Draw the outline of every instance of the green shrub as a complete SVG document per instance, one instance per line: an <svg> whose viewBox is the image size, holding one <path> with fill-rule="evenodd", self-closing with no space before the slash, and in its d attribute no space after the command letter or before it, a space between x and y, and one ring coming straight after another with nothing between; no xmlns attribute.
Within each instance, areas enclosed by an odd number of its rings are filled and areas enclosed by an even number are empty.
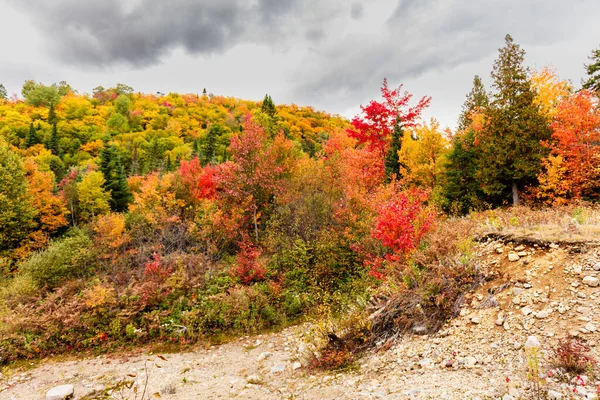
<svg viewBox="0 0 600 400"><path fill-rule="evenodd" d="M35 253L21 265L21 272L26 275L29 275L35 284L39 287L46 287L51 289L56 287L65 280L84 276L90 271L91 249L92 242L85 232L76 228L70 234L63 238L52 242L47 249Z"/></svg>

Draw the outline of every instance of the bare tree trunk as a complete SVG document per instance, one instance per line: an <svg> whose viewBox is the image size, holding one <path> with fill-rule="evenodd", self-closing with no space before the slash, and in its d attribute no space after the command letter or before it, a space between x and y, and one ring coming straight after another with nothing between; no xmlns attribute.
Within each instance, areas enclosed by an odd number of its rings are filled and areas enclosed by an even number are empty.
<svg viewBox="0 0 600 400"><path fill-rule="evenodd" d="M514 206L518 206L519 204L519 194L518 187L516 181L513 181L512 184L512 194L513 204Z"/></svg>

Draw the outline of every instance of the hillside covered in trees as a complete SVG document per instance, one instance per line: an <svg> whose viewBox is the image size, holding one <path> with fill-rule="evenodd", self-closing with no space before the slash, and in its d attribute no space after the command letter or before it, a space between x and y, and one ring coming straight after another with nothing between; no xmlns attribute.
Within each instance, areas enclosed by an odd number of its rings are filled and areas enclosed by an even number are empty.
<svg viewBox="0 0 600 400"><path fill-rule="evenodd" d="M455 130L443 129L435 119L424 121L421 115L432 100L426 96L416 99L401 87L393 88L384 80L380 99L371 101L351 120L306 107L275 104L268 94L261 103L207 94L142 94L123 84L107 89L98 86L92 94L79 94L65 82L49 85L27 80L21 94L10 98L0 85L0 345L0 362L82 349L110 349L128 343L146 343L154 340L191 343L203 338L281 326L308 315L338 313L362 303L381 287L397 287L400 294L422 298L420 306L444 320L464 287L474 283L476 272L464 257L466 237L448 235L452 251L444 255L443 269L432 241L441 222L459 215L522 203L532 207L566 205L576 201L597 202L600 195L599 51L592 52L587 80L579 90L551 69L531 70L526 66L525 53L508 35L491 72L492 87L487 89L477 75Z"/></svg>

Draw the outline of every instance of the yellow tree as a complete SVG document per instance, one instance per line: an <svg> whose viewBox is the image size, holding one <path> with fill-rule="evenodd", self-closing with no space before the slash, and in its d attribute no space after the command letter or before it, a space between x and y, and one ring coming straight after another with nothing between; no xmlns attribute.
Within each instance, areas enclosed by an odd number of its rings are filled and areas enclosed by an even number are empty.
<svg viewBox="0 0 600 400"><path fill-rule="evenodd" d="M399 156L401 174L405 183L410 186L417 186L423 188L434 190L441 183L440 181L444 174L447 157L449 150L449 142L440 129L439 122L432 118L429 122L405 132L402 145Z"/></svg>
<svg viewBox="0 0 600 400"><path fill-rule="evenodd" d="M108 213L110 210L109 202L110 198L110 193L106 192L103 187L105 181L103 175L100 171L91 171L84 176L81 182L77 183L77 193L79 201L79 214L82 221L90 221L96 216Z"/></svg>
<svg viewBox="0 0 600 400"><path fill-rule="evenodd" d="M555 71L545 66L542 70L532 72L530 80L535 93L533 103L539 106L542 114L550 117L554 117L557 111L557 107L563 98L568 97L573 88L567 81L560 79Z"/></svg>

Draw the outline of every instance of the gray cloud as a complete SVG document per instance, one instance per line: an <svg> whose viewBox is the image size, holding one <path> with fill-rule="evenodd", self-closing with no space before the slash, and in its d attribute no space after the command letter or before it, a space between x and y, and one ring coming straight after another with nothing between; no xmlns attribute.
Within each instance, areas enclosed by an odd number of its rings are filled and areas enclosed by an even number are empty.
<svg viewBox="0 0 600 400"><path fill-rule="evenodd" d="M362 3L354 2L351 7L351 11L350 12L351 18L355 20L359 20L362 19L364 12L364 7Z"/></svg>
<svg viewBox="0 0 600 400"><path fill-rule="evenodd" d="M400 0L385 21L384 27L380 32L352 34L322 46L307 64L316 66L305 72L301 84L296 87L296 94L302 98L316 98L324 104L333 103L346 107L364 100L365 88L378 88L385 76L392 82L405 82L419 77L432 71L447 71L466 63L473 63L495 54L503 42L504 34L509 33L527 50L529 46L541 46L554 44L572 36L573 29L600 12L600 3L593 0L584 0L576 7L561 0L492 0L488 1L440 0ZM491 69L491 64L488 70L475 72L485 76Z"/></svg>
<svg viewBox="0 0 600 400"><path fill-rule="evenodd" d="M224 52L241 43L260 43L276 45L287 40L296 23L322 35L323 31L311 27L310 22L293 16L306 14L301 8L310 8L319 11L314 1L304 2L297 0L284 1L276 0L259 0L253 3L242 0L208 0L204 1L182 0L143 0L131 5L119 0L59 0L50 2L45 0L13 0L16 6L26 11L48 42L51 53L67 63L83 64L101 67L122 64L144 67L158 63L177 48L182 48L190 54L210 55Z"/></svg>

